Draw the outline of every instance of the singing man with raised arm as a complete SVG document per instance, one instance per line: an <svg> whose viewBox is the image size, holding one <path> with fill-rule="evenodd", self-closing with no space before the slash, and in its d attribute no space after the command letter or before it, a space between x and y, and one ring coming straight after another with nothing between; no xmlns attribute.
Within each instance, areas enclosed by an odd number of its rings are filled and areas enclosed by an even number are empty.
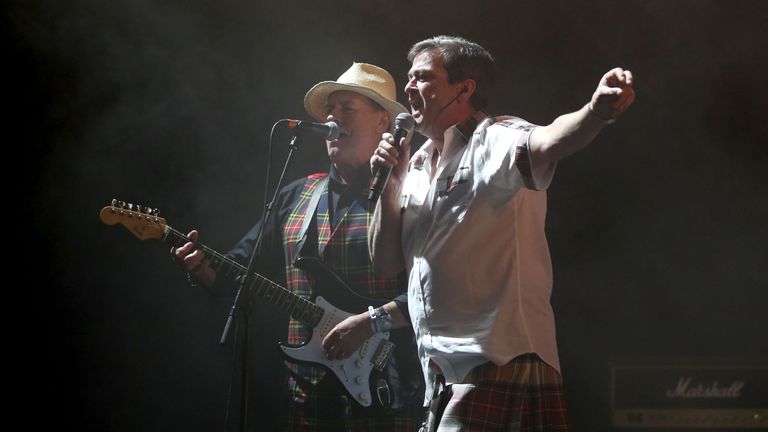
<svg viewBox="0 0 768 432"><path fill-rule="evenodd" d="M493 91L494 61L486 49L460 37L438 36L414 44L407 57L412 64L405 89L417 130L429 140L410 157L408 141L402 139L400 151L389 134L385 134L371 160L371 168L392 167L392 175L375 211L368 239L374 266L384 276L406 269L408 275L408 308L427 385L426 401L432 409L431 428L439 423L438 430L569 430L561 381L553 312L550 301L553 277L545 231L546 193L558 161L586 147L606 125L611 123L635 101L631 71L616 67L603 75L590 101L575 112L559 116L550 125L538 126L513 116L490 117L484 110Z"/></svg>

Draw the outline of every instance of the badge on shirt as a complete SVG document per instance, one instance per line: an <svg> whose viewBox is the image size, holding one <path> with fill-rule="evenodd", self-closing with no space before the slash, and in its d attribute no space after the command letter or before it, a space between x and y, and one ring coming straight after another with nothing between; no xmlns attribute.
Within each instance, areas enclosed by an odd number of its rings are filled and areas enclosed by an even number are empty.
<svg viewBox="0 0 768 432"><path fill-rule="evenodd" d="M454 188L458 185L468 182L470 177L470 171L468 166L458 168L456 173L454 176L453 181L449 189L450 190Z"/></svg>
<svg viewBox="0 0 768 432"><path fill-rule="evenodd" d="M436 184L436 192L438 197L442 197L447 195L454 190L456 186L468 182L470 177L469 172L469 167L459 167L455 174L437 179Z"/></svg>
<svg viewBox="0 0 768 432"><path fill-rule="evenodd" d="M408 170L418 170L420 171L424 169L424 165L428 155L424 152L420 151L414 155L414 157Z"/></svg>
<svg viewBox="0 0 768 432"><path fill-rule="evenodd" d="M447 195L452 182L453 177L454 176L450 175L445 177L439 178L436 181L436 192L438 199Z"/></svg>

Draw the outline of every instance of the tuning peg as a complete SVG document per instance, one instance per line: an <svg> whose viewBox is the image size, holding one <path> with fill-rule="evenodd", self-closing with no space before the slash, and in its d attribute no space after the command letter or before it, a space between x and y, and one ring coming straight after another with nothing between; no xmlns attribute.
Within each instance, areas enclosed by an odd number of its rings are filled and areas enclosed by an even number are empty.
<svg viewBox="0 0 768 432"><path fill-rule="evenodd" d="M125 201L118 201L117 203L117 207L121 208L125 208L126 205Z"/></svg>
<svg viewBox="0 0 768 432"><path fill-rule="evenodd" d="M155 209L151 209L151 215L156 216L158 216L160 212L161 211L157 208L153 208Z"/></svg>
<svg viewBox="0 0 768 432"><path fill-rule="evenodd" d="M117 202L117 201L114 197L111 201L111 206L114 207L116 206Z"/></svg>

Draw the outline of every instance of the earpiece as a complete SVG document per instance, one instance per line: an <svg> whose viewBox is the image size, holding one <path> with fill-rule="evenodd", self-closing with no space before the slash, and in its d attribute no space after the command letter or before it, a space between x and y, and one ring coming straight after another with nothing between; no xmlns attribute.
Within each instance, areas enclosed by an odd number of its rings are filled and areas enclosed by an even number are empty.
<svg viewBox="0 0 768 432"><path fill-rule="evenodd" d="M468 91L468 87L465 85L460 90L458 94L449 102L441 108L438 112L438 114L442 113L443 109L444 110L450 105L458 100L461 95L462 94ZM432 94L433 98L435 98L437 94Z"/></svg>

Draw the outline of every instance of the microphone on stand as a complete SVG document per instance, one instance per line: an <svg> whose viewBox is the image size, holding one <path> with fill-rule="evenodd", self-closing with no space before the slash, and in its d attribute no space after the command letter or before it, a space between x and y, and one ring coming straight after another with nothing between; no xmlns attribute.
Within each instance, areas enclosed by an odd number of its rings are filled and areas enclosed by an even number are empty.
<svg viewBox="0 0 768 432"><path fill-rule="evenodd" d="M395 120L395 128L393 133L395 145L399 150L401 139L413 131L415 124L415 122L411 114L403 112L403 113L398 114ZM369 201L374 202L378 200L387 183L389 176L391 172L391 168L383 167L377 167L372 181L368 198Z"/></svg>
<svg viewBox="0 0 768 432"><path fill-rule="evenodd" d="M308 133L320 136L329 141L338 139L341 134L341 130L339 126L336 122L318 123L297 120L289 119L284 119L277 122L288 126L289 128L307 132Z"/></svg>

